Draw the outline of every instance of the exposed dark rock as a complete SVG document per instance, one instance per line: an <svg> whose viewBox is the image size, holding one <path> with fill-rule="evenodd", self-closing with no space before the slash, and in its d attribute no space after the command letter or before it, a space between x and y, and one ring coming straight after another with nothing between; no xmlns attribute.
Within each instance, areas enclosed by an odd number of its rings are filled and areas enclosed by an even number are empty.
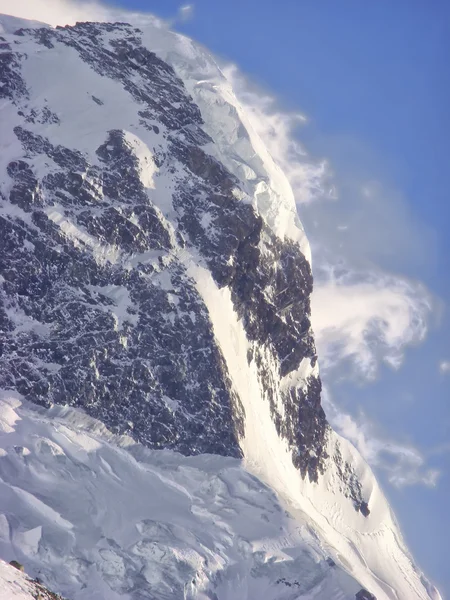
<svg viewBox="0 0 450 600"><path fill-rule="evenodd" d="M2 84L0 87L0 98L6 98L11 100L16 104L19 98L28 96L28 92L24 81L21 75L20 66L20 62L23 57L23 54L13 52L10 45L5 42L2 46L0 53L0 81Z"/></svg>
<svg viewBox="0 0 450 600"><path fill-rule="evenodd" d="M17 205L26 212L31 212L34 207L43 205L40 190L39 182L35 177L27 162L20 160L8 163L7 174L13 179L15 183L10 192L9 197L10 202Z"/></svg>
<svg viewBox="0 0 450 600"><path fill-rule="evenodd" d="M206 309L193 284L177 261L163 268L171 284L166 290L157 283L162 264L150 268L139 263L131 270L106 262L101 264L92 256L89 246L71 242L41 208L38 182L24 160L10 163L8 173L15 182L10 199L31 215L33 227L4 217L0 218L1 242L0 268L4 279L5 306L26 316L50 332L43 336L34 331L17 333L11 321L4 312L4 332L10 332L5 342L0 372L1 385L15 388L28 399L39 404L63 403L82 407L117 432L128 433L149 446L171 448L187 454L207 452L238 456L242 455L237 440L243 432L243 415L239 400L231 388L224 361L216 344ZM67 221L83 228L97 243L119 248L122 252L131 254L154 250L164 256L173 247L166 227L147 196L139 179L137 162L124 142L122 132L113 132L97 152L105 166L100 170L89 164L80 153L60 146L54 147L47 139L17 127L16 133L30 155L45 154L54 160L61 170L42 180L47 205L63 205L71 209L66 214ZM119 327L113 314L115 301L101 292L109 285L118 286L129 299L129 319L125 314ZM89 186L77 171L92 174L114 198L121 201L123 208L107 205L99 212L95 186ZM153 272L154 282L147 278Z"/></svg>
<svg viewBox="0 0 450 600"><path fill-rule="evenodd" d="M377 600L375 596L366 590L362 589L355 595L356 600Z"/></svg>
<svg viewBox="0 0 450 600"><path fill-rule="evenodd" d="M283 584L288 587L297 587L297 588L301 587L301 583L298 581L297 580L289 581L285 578L280 578L275 582L278 584Z"/></svg>
<svg viewBox="0 0 450 600"><path fill-rule="evenodd" d="M154 136L153 166L171 176L173 214L169 223L142 183L140 163L123 130L110 130L92 158L75 148L53 144L36 125L58 126L59 118L48 105L32 106L19 70L24 55L5 48L0 57L1 95L17 103L21 124L13 129L23 148L23 156L8 163L8 198L15 210L0 215L0 251L2 352L0 366L0 385L16 389L28 399L44 406L57 402L81 407L117 432L126 433L153 448L171 448L187 454L210 452L240 457L239 438L243 435L244 413L230 378L202 297L179 257L180 250L190 249L209 270L218 286L229 288L233 305L250 342L247 360L254 363L279 434L287 440L300 474L316 482L328 459L325 448L329 429L320 402L321 383L312 375L304 388L285 386L281 397L283 416L277 404L279 382L308 360L313 367L317 359L310 323L311 268L296 242L278 239L253 206L236 198L239 181L203 147L214 142L203 129L202 114L171 67L142 45L139 30L125 24L78 23L73 27L46 28L16 32L21 41L26 34L50 53L59 43L71 48L97 73L119 83L136 102L137 121ZM364 514L369 512L353 473L341 464L342 479L347 481L356 508ZM49 168L43 174L32 166L37 158ZM105 102L85 90L99 107ZM28 323L25 329L18 324L22 318Z"/></svg>
<svg viewBox="0 0 450 600"><path fill-rule="evenodd" d="M9 562L9 564L19 571L24 572L24 567L22 564L15 560L13 560Z"/></svg>
<svg viewBox="0 0 450 600"><path fill-rule="evenodd" d="M367 501L363 499L362 492L362 486L356 474L348 461L344 461L340 449L338 442L335 448L335 455L332 457L336 465L338 474L341 480L341 490L343 494L352 500L355 510L361 512L366 518L371 513Z"/></svg>
<svg viewBox="0 0 450 600"><path fill-rule="evenodd" d="M310 377L307 383L306 392L299 388L291 388L289 393L290 398L285 400L285 419L278 418L281 435L286 430L285 437L295 440L293 451L293 461L295 466L299 468L304 478L307 474L311 481L318 482L318 476L324 473L326 461L329 457L326 451L326 443L329 427L326 421L325 414L320 403L321 383L319 378Z"/></svg>

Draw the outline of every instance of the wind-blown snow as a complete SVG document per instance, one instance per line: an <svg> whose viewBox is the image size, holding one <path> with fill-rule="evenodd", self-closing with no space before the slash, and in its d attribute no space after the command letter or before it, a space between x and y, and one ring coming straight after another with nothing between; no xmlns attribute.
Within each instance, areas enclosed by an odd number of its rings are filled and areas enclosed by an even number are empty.
<svg viewBox="0 0 450 600"><path fill-rule="evenodd" d="M21 28L30 28L47 27L51 27L48 24L35 20L24 19L10 15L2 14L0 22L0 32L5 34L9 33L13 33Z"/></svg>
<svg viewBox="0 0 450 600"><path fill-rule="evenodd" d="M226 78L210 54L200 45L190 39L160 27L147 26L144 30L143 42L154 52L174 68L200 108L205 122L204 128L214 141L207 149L232 173L245 183L244 190L276 234L282 239L287 237L299 243L305 256L311 261L309 245L298 216L293 191L286 176L274 161L267 148L252 126Z"/></svg>

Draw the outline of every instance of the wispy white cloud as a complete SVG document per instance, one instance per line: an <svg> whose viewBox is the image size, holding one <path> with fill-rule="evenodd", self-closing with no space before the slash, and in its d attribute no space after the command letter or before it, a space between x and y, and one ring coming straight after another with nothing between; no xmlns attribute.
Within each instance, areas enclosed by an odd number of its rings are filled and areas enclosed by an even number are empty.
<svg viewBox="0 0 450 600"><path fill-rule="evenodd" d="M450 374L450 360L442 360L439 364L439 371L443 374Z"/></svg>
<svg viewBox="0 0 450 600"><path fill-rule="evenodd" d="M176 27L192 19L194 15L195 5L191 3L192 4L185 4L180 6L174 16L164 21L164 26L171 29Z"/></svg>
<svg viewBox="0 0 450 600"><path fill-rule="evenodd" d="M190 20L194 13L194 4L185 4L180 6L174 18L166 20L160 19L153 15L145 12L137 12L115 7L113 4L99 2L94 0L17 0L13 3L8 0L0 0L0 13L11 15L19 18L38 21L52 26L61 25L72 25L79 21L96 21L101 22L123 20L133 23L140 23L144 20L149 20L153 23L168 27Z"/></svg>
<svg viewBox="0 0 450 600"><path fill-rule="evenodd" d="M120 21L143 26L146 23L151 23L154 27L170 27L171 22L157 17L151 13L132 11L116 7L112 4L88 0L17 0L13 3L8 0L0 0L0 14L11 15L18 18L36 21L53 26L73 25L77 22L89 21L98 22L113 22ZM177 15L181 18L182 8ZM187 19L189 10L185 11Z"/></svg>
<svg viewBox="0 0 450 600"><path fill-rule="evenodd" d="M194 4L186 4L182 6L181 6L178 13L180 20L185 21L189 20L193 17L194 9Z"/></svg>
<svg viewBox="0 0 450 600"><path fill-rule="evenodd" d="M376 425L372 422L361 411L357 419L339 408L331 398L329 390L325 387L323 397L323 402L329 418L337 432L351 442L371 466L377 468L383 472L391 484L399 488L414 485L423 485L427 487L435 487L439 478L440 470L427 467L425 458L419 450L412 445L403 444L388 438L378 431Z"/></svg>
<svg viewBox="0 0 450 600"><path fill-rule="evenodd" d="M78 21L84 21L88 20L97 21L104 21L109 20L116 12L112 8L95 1L75 0L16 0L12 2L9 0L0 0L0 13L8 14L25 19L36 20L54 26L59 25L63 26L73 24Z"/></svg>
<svg viewBox="0 0 450 600"><path fill-rule="evenodd" d="M351 140L346 136L335 136L331 138L317 134L324 148L329 149L334 171L333 178L338 198L337 202L326 202L318 195L318 202L298 207L313 244L319 246L319 255L337 256L353 266L366 269L374 265L389 271L402 272L427 271L437 257L437 241L435 232L429 228L424 220L416 218L406 195L391 182L389 176L383 174L383 167L376 167L377 160L361 141ZM372 177L365 163L374 164L378 179ZM322 242L327 239L326 248Z"/></svg>
<svg viewBox="0 0 450 600"><path fill-rule="evenodd" d="M422 285L379 271L358 272L344 265L330 266L317 270L315 290L312 299L312 317L322 369L332 369L337 366L343 374L343 362L352 367L352 373L370 379L376 375L378 364L384 362L396 369L402 364L404 347L422 341L427 331L427 321L432 305L429 295Z"/></svg>
<svg viewBox="0 0 450 600"><path fill-rule="evenodd" d="M325 160L313 162L297 138L295 133L307 120L305 116L298 112L286 112L278 109L275 97L250 82L239 70L235 65L226 64L221 67L225 77L229 80L236 95L246 114L253 129L265 143L275 161L285 173L293 189L297 204L306 204L319 197L335 198L335 191L331 185L329 168Z"/></svg>

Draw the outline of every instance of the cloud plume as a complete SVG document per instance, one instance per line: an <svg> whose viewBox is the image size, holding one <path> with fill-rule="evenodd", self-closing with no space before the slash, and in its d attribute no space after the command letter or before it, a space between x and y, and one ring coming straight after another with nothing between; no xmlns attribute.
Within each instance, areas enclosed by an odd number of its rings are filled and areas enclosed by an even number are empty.
<svg viewBox="0 0 450 600"><path fill-rule="evenodd" d="M442 374L450 374L450 360L442 360L439 364L439 369Z"/></svg>
<svg viewBox="0 0 450 600"><path fill-rule="evenodd" d="M180 20L185 21L191 19L193 15L194 9L194 5L192 4L188 4L181 6L178 12Z"/></svg>
<svg viewBox="0 0 450 600"><path fill-rule="evenodd" d="M379 432L377 427L361 412L357 419L339 408L331 398L329 390L325 387L323 395L323 403L329 419L337 432L351 442L370 465L382 471L392 485L398 488L415 485L422 485L428 487L435 487L441 471L427 466L425 458L419 450L412 445L403 444L390 439Z"/></svg>
<svg viewBox="0 0 450 600"><path fill-rule="evenodd" d="M376 375L378 363L383 362L397 369L402 363L404 349L409 345L422 341L427 331L427 321L432 304L428 294L423 286L389 274L377 271L360 272L344 267L329 266L319 271L312 300L312 316L322 368L326 370L337 366L342 369L342 363L350 364L353 372L370 380Z"/></svg>
<svg viewBox="0 0 450 600"><path fill-rule="evenodd" d="M54 26L59 25L63 26L73 24L78 21L107 21L114 17L114 14L120 12L99 3L91 1L51 0L15 0L13 4L8 0L0 0L0 13L9 14L20 18L38 21Z"/></svg>
<svg viewBox="0 0 450 600"><path fill-rule="evenodd" d="M309 158L305 150L297 138L296 133L300 126L307 121L306 117L298 112L286 112L277 109L276 100L272 95L252 85L236 66L228 64L221 67L222 71L230 83L254 130L265 143L274 160L284 172L288 178L294 193L295 199L298 204L305 204L325 195L334 198L334 191L331 185L327 188L329 180L329 172L326 160L314 162Z"/></svg>

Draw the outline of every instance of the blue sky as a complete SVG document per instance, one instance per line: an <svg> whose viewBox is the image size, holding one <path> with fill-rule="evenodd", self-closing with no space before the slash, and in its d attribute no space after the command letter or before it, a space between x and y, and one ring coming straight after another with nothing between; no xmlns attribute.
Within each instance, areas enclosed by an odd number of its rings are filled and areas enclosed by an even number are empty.
<svg viewBox="0 0 450 600"><path fill-rule="evenodd" d="M236 64L245 77L235 76L238 94L266 127L282 166L295 172L298 165L326 163L327 175L313 202L305 202L299 197L299 212L312 244L316 283L314 307L327 411L335 427L353 441L373 466L394 509L413 555L425 572L450 600L450 581L446 537L450 531L450 371L439 366L450 359L450 213L447 175L450 162L450 4L445 0L378 0L372 3L359 0L244 0L198 0L183 12L177 0L121 0L115 6L152 13L172 21L173 27L203 43L224 62ZM298 139L308 152L307 159L291 145ZM299 128L292 114L299 111L308 118ZM268 131L273 122L279 131Z"/></svg>

